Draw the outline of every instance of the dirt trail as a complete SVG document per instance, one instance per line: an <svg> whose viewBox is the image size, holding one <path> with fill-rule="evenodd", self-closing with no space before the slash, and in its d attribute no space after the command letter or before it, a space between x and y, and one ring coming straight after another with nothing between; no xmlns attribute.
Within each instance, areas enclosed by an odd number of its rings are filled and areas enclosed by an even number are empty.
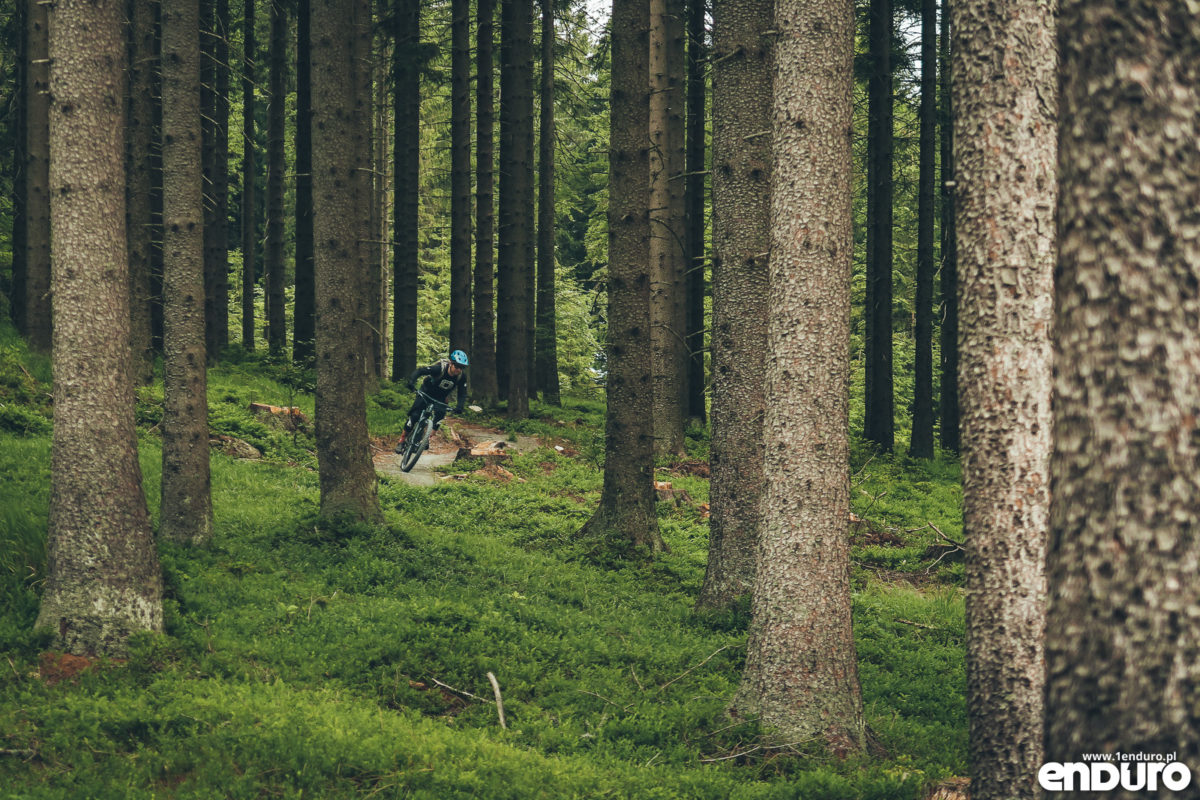
<svg viewBox="0 0 1200 800"><path fill-rule="evenodd" d="M495 441L506 441L508 447L520 452L537 449L541 443L534 437L518 434L515 442L507 440L507 433L466 422L449 419L434 436L429 447L409 473L403 473L400 468L401 456L392 452L399 437L375 440L374 464L377 474L418 486L434 486L441 482L441 474L435 471L435 467L452 463L460 447ZM457 440L451 439L452 432L458 436Z"/></svg>

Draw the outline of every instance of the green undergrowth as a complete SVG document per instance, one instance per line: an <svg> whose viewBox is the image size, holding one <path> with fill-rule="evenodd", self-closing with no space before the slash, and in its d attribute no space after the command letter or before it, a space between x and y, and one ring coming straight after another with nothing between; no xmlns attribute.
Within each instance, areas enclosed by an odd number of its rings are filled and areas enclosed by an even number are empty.
<svg viewBox="0 0 1200 800"><path fill-rule="evenodd" d="M922 555L929 531L908 532L929 521L956 537L957 468L949 459L924 466L888 456L857 465L855 511L900 543L856 544L854 619L868 723L881 751L841 760L725 716L745 655L747 611L697 614L692 607L704 573L708 529L700 505L708 501L708 481L687 467L708 444L702 432L689 437L689 457L663 463L656 475L688 498L659 504L659 522L670 552L636 564L603 560L574 535L596 506L603 478L588 444L602 429L602 406L570 400L564 410L535 404L533 420L498 430L542 437L546 446L513 457L508 483L470 473L477 464L453 468L463 476L428 489L383 479L378 490L386 522L377 526L321 523L317 517L318 484L314 466L242 421L242 432L268 446L263 461L212 457L216 541L200 550L163 546L166 634L138 637L126 662L104 663L57 685L36 678L43 638L32 630L44 567L43 535L49 498L49 436L0 432L0 702L0 750L0 796L44 798L256 797L581 798L917 798L927 782L966 771L962 598L953 576ZM268 372L228 364L210 372L213 419L242 419L229 410L254 401L312 409L311 395L293 395ZM144 420L140 445L148 502L156 519L161 455L152 420ZM402 391L371 404L372 433L388 436L411 396ZM501 729L489 671L499 684L507 726ZM910 552L914 566L886 561L891 550ZM502 423L486 413L471 421Z"/></svg>

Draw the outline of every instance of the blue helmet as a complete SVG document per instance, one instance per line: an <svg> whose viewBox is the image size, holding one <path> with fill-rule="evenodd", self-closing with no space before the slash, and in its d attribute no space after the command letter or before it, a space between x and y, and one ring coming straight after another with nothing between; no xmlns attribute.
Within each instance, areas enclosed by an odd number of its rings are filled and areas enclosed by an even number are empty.
<svg viewBox="0 0 1200 800"><path fill-rule="evenodd" d="M455 350L450 355L450 360L454 363L460 366L465 367L469 365L468 355L463 350Z"/></svg>

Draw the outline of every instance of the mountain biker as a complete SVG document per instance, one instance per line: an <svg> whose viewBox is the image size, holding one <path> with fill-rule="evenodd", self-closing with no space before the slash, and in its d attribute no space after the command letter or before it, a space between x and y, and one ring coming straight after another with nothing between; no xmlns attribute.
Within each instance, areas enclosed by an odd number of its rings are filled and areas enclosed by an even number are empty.
<svg viewBox="0 0 1200 800"><path fill-rule="evenodd" d="M454 350L447 359L442 359L431 365L418 368L407 381L408 388L415 391L417 379L425 375L425 379L420 392L443 404L451 392L456 390L457 398L456 415L463 412L466 396L466 374L465 369L469 364L468 356L461 350ZM418 393L408 415L399 443L394 451L400 453L416 421L427 404L425 397ZM443 408L434 406L434 426L436 430L446 412Z"/></svg>

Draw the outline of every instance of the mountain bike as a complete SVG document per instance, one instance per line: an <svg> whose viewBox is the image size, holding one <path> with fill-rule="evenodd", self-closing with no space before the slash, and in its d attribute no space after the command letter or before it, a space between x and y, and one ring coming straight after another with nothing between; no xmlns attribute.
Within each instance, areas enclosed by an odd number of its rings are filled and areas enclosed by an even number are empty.
<svg viewBox="0 0 1200 800"><path fill-rule="evenodd" d="M435 428L435 411L440 409L443 414L449 410L449 405L438 401L423 392L418 391L418 395L424 399L426 403L412 429L401 454L401 471L408 473L413 468L429 444L433 432Z"/></svg>

